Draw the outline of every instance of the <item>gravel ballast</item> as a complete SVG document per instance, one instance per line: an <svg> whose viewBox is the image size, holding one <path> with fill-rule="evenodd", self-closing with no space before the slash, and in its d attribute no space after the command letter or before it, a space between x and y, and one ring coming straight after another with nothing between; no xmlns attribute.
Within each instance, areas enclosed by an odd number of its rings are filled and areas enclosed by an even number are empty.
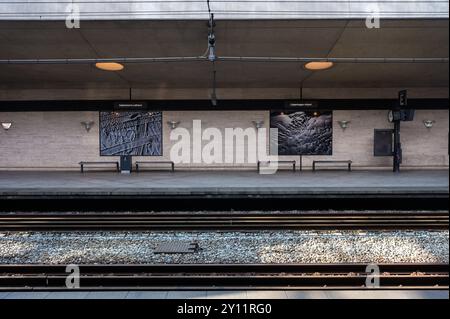
<svg viewBox="0 0 450 319"><path fill-rule="evenodd" d="M353 263L424 263L449 262L449 231L443 231L318 231L259 231L257 232L66 232L0 232L0 264L20 264L24 263L37 264L96 264L157 263ZM153 251L159 243L174 241L186 243L197 242L202 249L196 253L186 254L154 254Z"/></svg>

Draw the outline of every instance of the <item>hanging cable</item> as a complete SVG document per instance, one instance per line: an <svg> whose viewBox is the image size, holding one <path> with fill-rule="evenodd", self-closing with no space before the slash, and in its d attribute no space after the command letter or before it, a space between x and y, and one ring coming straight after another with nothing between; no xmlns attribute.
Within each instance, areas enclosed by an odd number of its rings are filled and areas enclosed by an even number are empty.
<svg viewBox="0 0 450 319"><path fill-rule="evenodd" d="M214 30L215 24L214 19L214 15L211 11L210 2L211 1L207 0L207 4L209 16L209 20L208 24L209 28L208 39L208 57L209 61L214 62L216 59L215 47L216 39Z"/></svg>
<svg viewBox="0 0 450 319"><path fill-rule="evenodd" d="M213 106L217 106L217 102L216 85L216 75L215 62L213 62L213 68L212 89L211 98L211 102Z"/></svg>
<svg viewBox="0 0 450 319"><path fill-rule="evenodd" d="M208 35L208 57L209 61L214 62L216 59L216 53L215 49L216 39L214 31L214 15L212 14L211 13L209 23L210 27L210 31Z"/></svg>
<svg viewBox="0 0 450 319"><path fill-rule="evenodd" d="M206 0L209 16L209 20L208 24L209 28L208 37L208 59L212 64L212 84L211 103L213 106L217 106L216 83L216 73L215 62L217 58L215 49L216 39L214 30L215 24L214 17L214 13L212 13L210 4L210 0Z"/></svg>

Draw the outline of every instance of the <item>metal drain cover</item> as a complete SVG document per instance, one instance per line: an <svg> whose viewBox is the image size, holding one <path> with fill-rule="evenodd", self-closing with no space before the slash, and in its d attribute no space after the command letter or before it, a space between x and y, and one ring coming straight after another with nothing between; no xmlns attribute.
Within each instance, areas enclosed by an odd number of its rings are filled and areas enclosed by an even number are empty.
<svg viewBox="0 0 450 319"><path fill-rule="evenodd" d="M175 254L194 253L198 251L199 247L198 243L194 242L189 243L177 242L165 242L167 243L162 243L157 246L154 251L155 254Z"/></svg>

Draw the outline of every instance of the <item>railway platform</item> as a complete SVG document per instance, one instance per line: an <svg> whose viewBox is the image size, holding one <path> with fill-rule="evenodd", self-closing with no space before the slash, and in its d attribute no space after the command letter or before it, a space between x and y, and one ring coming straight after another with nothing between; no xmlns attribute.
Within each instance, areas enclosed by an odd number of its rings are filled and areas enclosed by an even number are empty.
<svg viewBox="0 0 450 319"><path fill-rule="evenodd" d="M388 171L355 171L351 172L331 171L309 172L311 171L295 172L281 171L273 175L263 175L249 171L179 171L174 173L160 172L150 172L126 175L112 172L92 172L86 173L55 171L0 171L0 199L43 198L100 198L104 197L137 198L217 197L219 198L256 196L262 198L276 197L281 198L315 197L324 198L344 196L351 197L366 196L379 197L415 197L419 196L436 197L448 197L449 191L448 170L405 170L399 173Z"/></svg>
<svg viewBox="0 0 450 319"><path fill-rule="evenodd" d="M208 291L203 291L78 291L56 292L0 292L0 299L181 299L228 299L296 299L449 299L449 290L376 290L370 291L334 290L330 291L318 290L293 290L285 291L281 290L265 291L246 290L232 291Z"/></svg>

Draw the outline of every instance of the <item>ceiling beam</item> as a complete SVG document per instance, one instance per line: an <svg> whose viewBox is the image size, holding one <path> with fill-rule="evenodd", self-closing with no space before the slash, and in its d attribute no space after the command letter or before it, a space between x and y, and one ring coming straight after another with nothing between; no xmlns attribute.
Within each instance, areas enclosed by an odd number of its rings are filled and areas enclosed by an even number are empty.
<svg viewBox="0 0 450 319"><path fill-rule="evenodd" d="M351 57L343 57L335 58L329 57L325 58L319 57L270 57L266 56L256 57L232 56L218 56L215 61L232 62L292 62L296 63L311 62L325 62L348 63L448 63L450 58L444 57L423 57L419 58L413 57L406 57L402 58L394 57L375 57L371 58ZM179 62L210 62L206 56L199 56L197 57L158 57L152 58L148 57L136 58L126 58L122 57L114 58L88 58L84 59L80 58L50 59L0 59L0 64L93 64L101 62L134 63L156 63Z"/></svg>

